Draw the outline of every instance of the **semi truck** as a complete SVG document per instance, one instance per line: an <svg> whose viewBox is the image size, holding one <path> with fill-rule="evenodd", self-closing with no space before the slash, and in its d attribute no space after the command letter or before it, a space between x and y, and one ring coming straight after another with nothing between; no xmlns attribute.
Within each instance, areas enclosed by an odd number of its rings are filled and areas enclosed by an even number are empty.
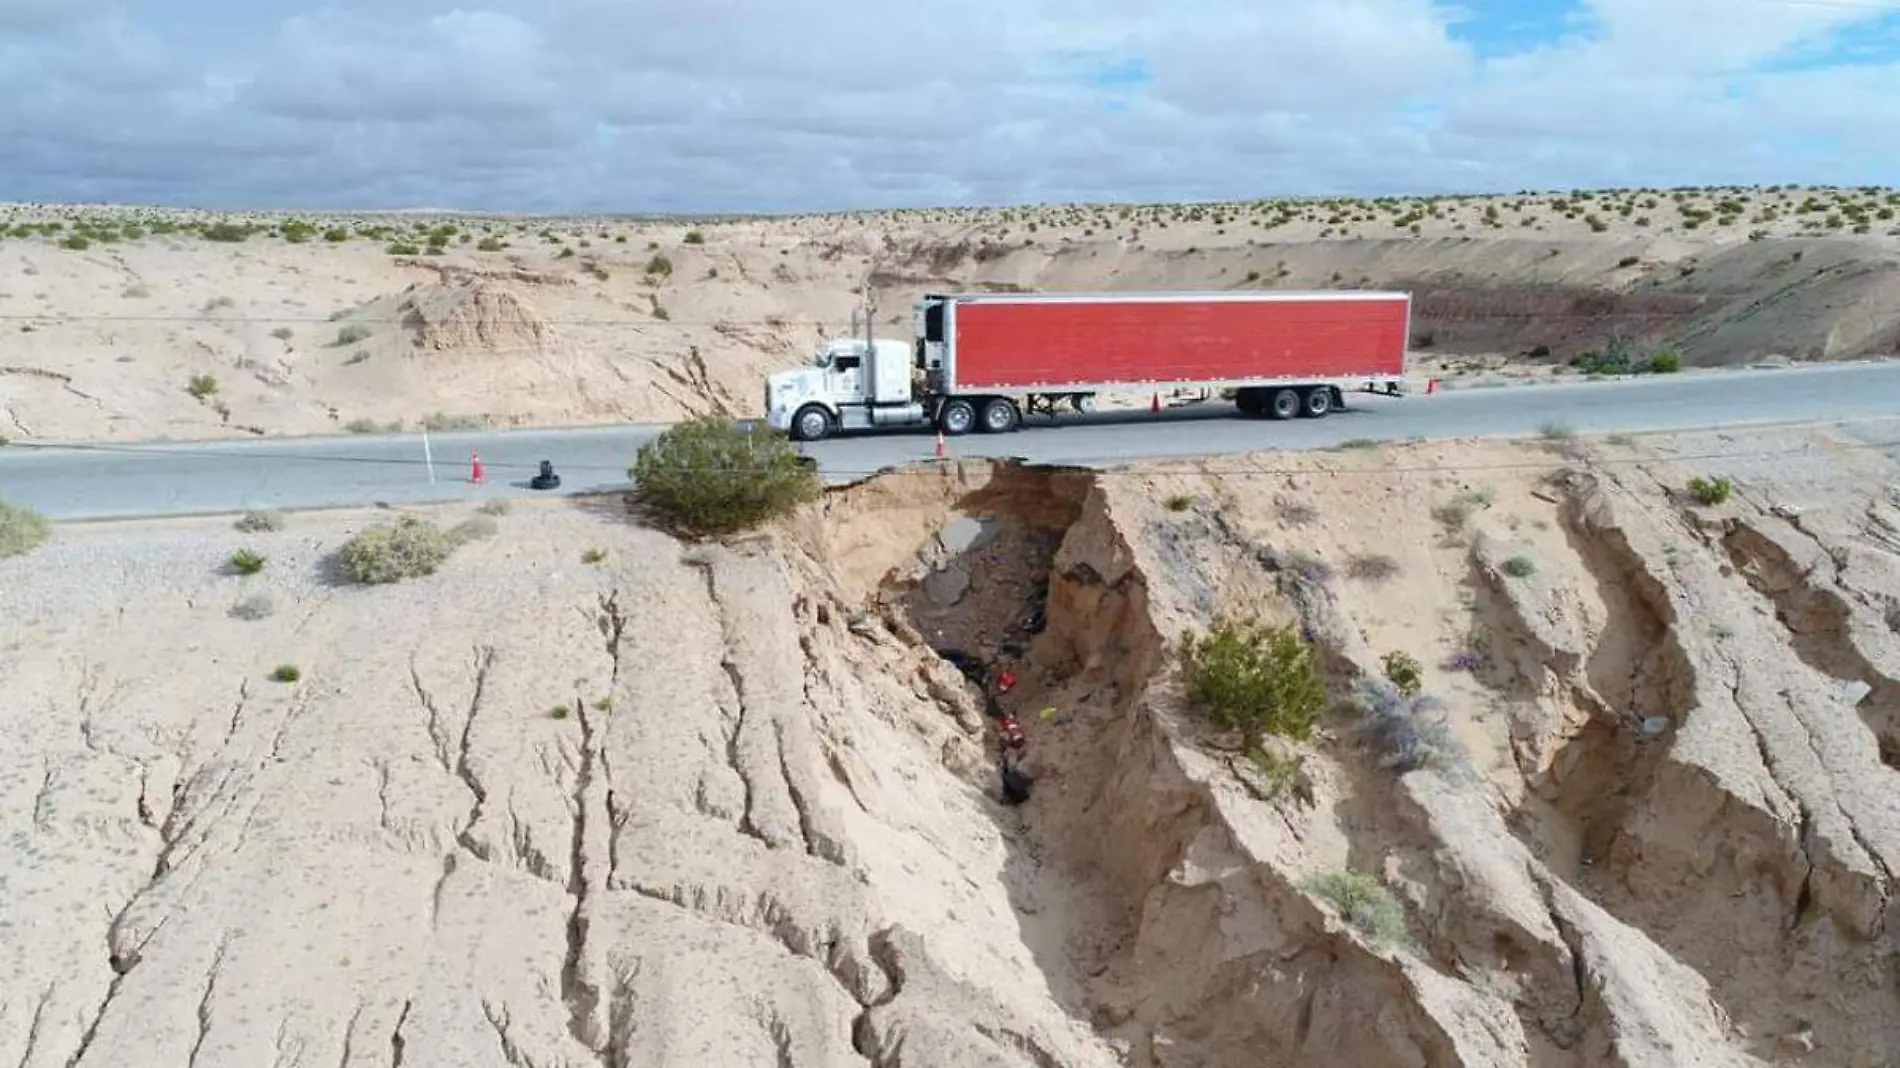
<svg viewBox="0 0 1900 1068"><path fill-rule="evenodd" d="M931 426L944 435L1013 432L1026 416L1095 411L1099 394L1153 394L1198 389L1231 396L1240 415L1275 419L1320 418L1342 407L1346 390L1396 395L1403 390L1411 312L1410 293L1361 291L927 294L916 303L910 340L872 338L866 314L866 336L824 340L811 365L770 375L765 383L766 423L798 441L817 441L840 431Z"/></svg>

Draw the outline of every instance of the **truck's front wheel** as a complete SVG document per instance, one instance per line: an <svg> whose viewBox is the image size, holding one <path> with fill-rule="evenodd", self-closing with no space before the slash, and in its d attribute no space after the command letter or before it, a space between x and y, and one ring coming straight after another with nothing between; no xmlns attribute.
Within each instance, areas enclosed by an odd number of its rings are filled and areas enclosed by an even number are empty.
<svg viewBox="0 0 1900 1068"><path fill-rule="evenodd" d="M821 440L829 434L832 428L832 419L830 414L822 405L810 404L798 410L792 422L791 435L794 440L809 442Z"/></svg>
<svg viewBox="0 0 1900 1068"><path fill-rule="evenodd" d="M947 436L955 436L969 433L976 421L976 412L974 407L967 399L953 398L944 402L939 409L937 419L938 429Z"/></svg>

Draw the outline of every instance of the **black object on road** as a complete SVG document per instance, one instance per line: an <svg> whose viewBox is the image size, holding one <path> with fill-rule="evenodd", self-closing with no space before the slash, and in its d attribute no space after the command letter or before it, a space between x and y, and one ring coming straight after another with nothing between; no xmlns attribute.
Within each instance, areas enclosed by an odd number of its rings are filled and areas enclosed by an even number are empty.
<svg viewBox="0 0 1900 1068"><path fill-rule="evenodd" d="M530 480L530 488L536 490L545 490L557 488L561 485L560 476L555 472L551 461L543 460L539 466L539 473Z"/></svg>

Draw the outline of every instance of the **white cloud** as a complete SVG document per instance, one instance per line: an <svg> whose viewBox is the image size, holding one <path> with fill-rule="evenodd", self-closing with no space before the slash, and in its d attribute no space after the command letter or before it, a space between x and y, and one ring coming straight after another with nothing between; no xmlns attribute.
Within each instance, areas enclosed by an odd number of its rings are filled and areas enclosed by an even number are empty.
<svg viewBox="0 0 1900 1068"><path fill-rule="evenodd" d="M1088 198L1162 199L1544 187L1573 184L1816 181L1864 184L1900 173L1900 65L1827 68L1816 60L1900 0L1590 0L1567 37L1515 54L1483 59L1453 28L1470 13L1420 0L1198 0L1173 8L1139 0L833 0L825 5L785 0L468 0L475 8L425 0L342 0L301 14L267 1L181 0L129 9L94 2L0 1L0 198L117 199L310 207L440 205L523 210L778 210L934 202ZM1786 146L1798 137L1838 142L1839 152L1795 155ZM1763 67L1796 54L1800 69Z"/></svg>

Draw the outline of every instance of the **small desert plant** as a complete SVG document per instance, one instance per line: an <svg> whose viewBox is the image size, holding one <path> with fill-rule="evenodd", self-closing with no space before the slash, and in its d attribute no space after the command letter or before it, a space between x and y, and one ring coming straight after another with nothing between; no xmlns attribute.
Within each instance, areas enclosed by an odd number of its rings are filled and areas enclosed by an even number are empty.
<svg viewBox="0 0 1900 1068"><path fill-rule="evenodd" d="M486 514L477 514L456 525L449 533L450 538L458 545L495 536L499 531L499 525L495 518Z"/></svg>
<svg viewBox="0 0 1900 1068"><path fill-rule="evenodd" d="M1319 514L1315 507L1307 503L1279 497L1275 502L1276 515L1284 523L1290 526L1305 526L1317 521Z"/></svg>
<svg viewBox="0 0 1900 1068"><path fill-rule="evenodd" d="M281 341L289 341L294 335L294 331L288 327L279 327L271 330L271 336Z"/></svg>
<svg viewBox="0 0 1900 1068"><path fill-rule="evenodd" d="M1445 662L1445 670L1453 672L1474 672L1482 669L1488 662L1485 652L1475 649L1464 649L1453 653Z"/></svg>
<svg viewBox="0 0 1900 1068"><path fill-rule="evenodd" d="M1376 584L1388 581L1397 575L1400 569L1398 561L1389 555L1374 553L1354 554L1348 560L1346 574L1354 580Z"/></svg>
<svg viewBox="0 0 1900 1068"><path fill-rule="evenodd" d="M1537 570L1537 565L1530 557L1519 554L1513 556L1502 562L1499 569L1507 576L1520 579L1529 577L1535 574Z"/></svg>
<svg viewBox="0 0 1900 1068"><path fill-rule="evenodd" d="M703 415L671 427L641 447L629 472L640 499L654 514L679 532L693 537L736 533L783 515L819 494L821 479L786 438L756 425L743 426L720 416Z"/></svg>
<svg viewBox="0 0 1900 1068"><path fill-rule="evenodd" d="M345 431L352 434L375 434L382 428L374 420L366 418L353 419L342 426Z"/></svg>
<svg viewBox="0 0 1900 1068"><path fill-rule="evenodd" d="M1341 451L1349 451L1368 450L1377 448L1382 444L1378 440L1369 438L1352 438L1339 443L1332 448Z"/></svg>
<svg viewBox="0 0 1900 1068"><path fill-rule="evenodd" d="M1719 476L1712 479L1699 476L1690 479L1686 486L1691 497L1703 506L1717 506L1727 501L1733 492L1733 482L1725 476Z"/></svg>
<svg viewBox="0 0 1900 1068"><path fill-rule="evenodd" d="M550 717L557 720L566 720L570 715L570 708L564 704L553 706L549 713Z"/></svg>
<svg viewBox="0 0 1900 1068"><path fill-rule="evenodd" d="M28 509L0 501L0 559L22 555L36 548L46 540L50 532L49 524L43 516Z"/></svg>
<svg viewBox="0 0 1900 1068"><path fill-rule="evenodd" d="M294 664L281 664L272 671L270 676L274 681L287 684L299 681L301 677L301 670Z"/></svg>
<svg viewBox="0 0 1900 1068"><path fill-rule="evenodd" d="M424 429L433 432L446 432L478 430L486 427L487 421L484 417L477 415L436 412L424 417L421 422Z"/></svg>
<svg viewBox="0 0 1900 1068"><path fill-rule="evenodd" d="M1221 621L1203 636L1186 639L1183 650L1190 699L1204 706L1218 727L1240 730L1245 750L1257 749L1263 735L1271 734L1298 740L1308 739L1325 705L1326 693L1316 654L1293 627L1274 627L1255 622Z"/></svg>
<svg viewBox="0 0 1900 1068"><path fill-rule="evenodd" d="M266 563L266 557L252 550L246 548L235 551L229 559L229 565L232 571L241 575L255 575L263 569Z"/></svg>
<svg viewBox="0 0 1900 1068"><path fill-rule="evenodd" d="M703 245L705 242L705 235L699 229L690 230L684 235L683 242L690 245Z"/></svg>
<svg viewBox="0 0 1900 1068"><path fill-rule="evenodd" d="M1165 498L1164 505L1169 512L1184 512L1193 506L1193 498L1190 494L1178 493Z"/></svg>
<svg viewBox="0 0 1900 1068"><path fill-rule="evenodd" d="M1304 884L1308 892L1328 902L1343 919L1371 942L1382 947L1403 941L1406 936L1404 912L1396 897L1373 877L1351 871L1319 873Z"/></svg>
<svg viewBox="0 0 1900 1068"><path fill-rule="evenodd" d="M589 565L595 565L604 561L607 556L607 550L595 547L583 551L581 558L582 562Z"/></svg>
<svg viewBox="0 0 1900 1068"><path fill-rule="evenodd" d="M244 513L233 525L236 530L247 533L268 533L282 530L286 524L282 513L268 510L252 510Z"/></svg>
<svg viewBox="0 0 1900 1068"><path fill-rule="evenodd" d="M257 621L267 618L275 612L275 601L266 593L258 592L243 597L232 606L229 613L231 617L246 621Z"/></svg>
<svg viewBox="0 0 1900 1068"><path fill-rule="evenodd" d="M349 324L340 328L332 345L339 347L348 346L367 339L372 336L372 330L364 324Z"/></svg>
<svg viewBox="0 0 1900 1068"><path fill-rule="evenodd" d="M1292 793L1310 793L1311 781L1306 771L1303 757L1297 754L1286 754L1279 752L1272 746L1264 744L1247 754L1251 763L1260 776L1259 793L1265 800L1276 801Z"/></svg>
<svg viewBox="0 0 1900 1068"><path fill-rule="evenodd" d="M201 374L190 377L185 391L196 399L203 401L218 392L219 386L215 377L208 374Z"/></svg>
<svg viewBox="0 0 1900 1068"><path fill-rule="evenodd" d="M1656 374L1670 374L1680 372L1681 360L1679 355L1674 350L1659 350L1652 355L1649 362L1649 370Z"/></svg>
<svg viewBox="0 0 1900 1068"><path fill-rule="evenodd" d="M1387 652L1381 663L1385 678L1395 686L1401 695L1408 698L1417 696L1422 690L1422 666L1419 661L1402 651Z"/></svg>
<svg viewBox="0 0 1900 1068"><path fill-rule="evenodd" d="M511 504L505 498L494 498L482 503L477 509L481 514L498 517L508 514L511 509Z"/></svg>
<svg viewBox="0 0 1900 1068"><path fill-rule="evenodd" d="M1428 767L1443 771L1462 766L1465 752L1446 722L1444 704L1433 696L1421 693L1408 695L1392 682L1381 678L1366 677L1359 680L1352 700L1362 716L1362 726L1383 753L1379 765L1403 774Z"/></svg>
<svg viewBox="0 0 1900 1068"><path fill-rule="evenodd" d="M645 267L646 273L658 277L664 277L672 274L673 266L671 260L662 253L655 253L648 261Z"/></svg>
<svg viewBox="0 0 1900 1068"><path fill-rule="evenodd" d="M372 526L345 543L338 552L337 561L343 573L353 581L366 584L389 583L433 574L452 553L456 545L452 537L433 524L415 516L405 516L392 523Z"/></svg>
<svg viewBox="0 0 1900 1068"><path fill-rule="evenodd" d="M1309 552L1297 551L1288 556L1283 565L1283 571L1292 576L1295 581L1308 586L1323 587L1330 583L1335 576L1332 567L1323 560Z"/></svg>
<svg viewBox="0 0 1900 1068"><path fill-rule="evenodd" d="M1576 432L1573 426L1559 422L1544 423L1539 428L1539 433L1544 440L1556 442L1567 441L1575 437Z"/></svg>

